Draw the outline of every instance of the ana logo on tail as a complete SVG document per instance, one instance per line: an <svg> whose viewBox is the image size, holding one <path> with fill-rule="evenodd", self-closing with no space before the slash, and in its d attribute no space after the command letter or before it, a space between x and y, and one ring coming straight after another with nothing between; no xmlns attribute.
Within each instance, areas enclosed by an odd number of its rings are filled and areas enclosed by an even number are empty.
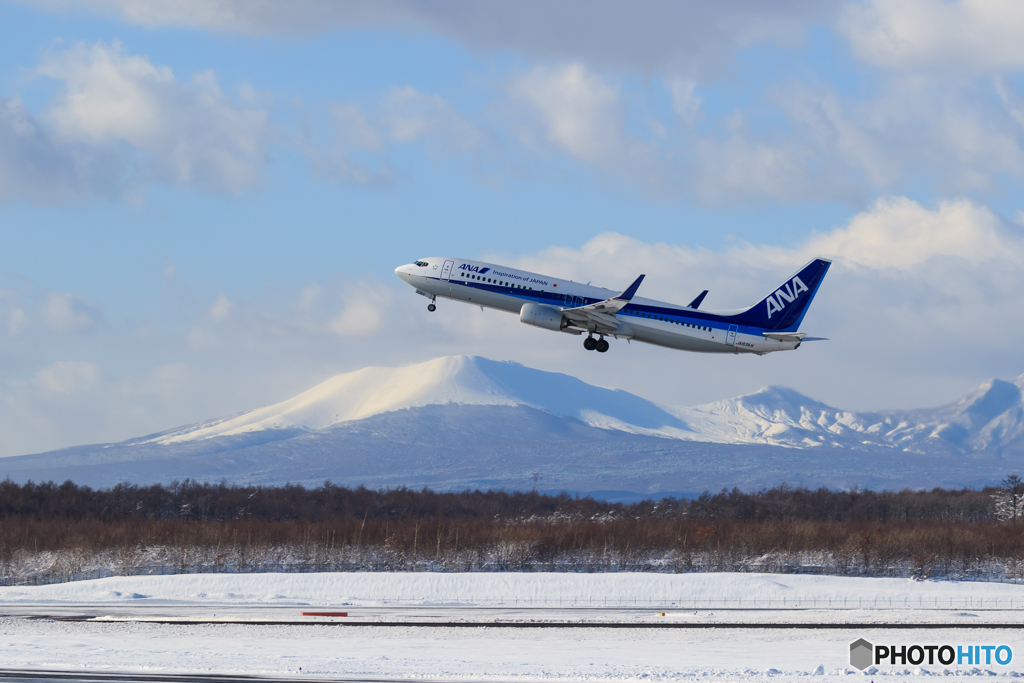
<svg viewBox="0 0 1024 683"><path fill-rule="evenodd" d="M798 276L794 276L790 283L787 283L784 287L780 287L773 295L769 295L766 300L767 304L767 313L769 320L773 313L782 311L787 303L791 303L803 292L809 291L806 285L802 282Z"/></svg>

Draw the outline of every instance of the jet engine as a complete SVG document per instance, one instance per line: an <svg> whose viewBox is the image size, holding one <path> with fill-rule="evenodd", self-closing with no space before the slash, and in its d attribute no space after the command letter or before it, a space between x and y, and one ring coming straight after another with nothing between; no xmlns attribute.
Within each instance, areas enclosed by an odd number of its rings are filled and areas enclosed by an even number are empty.
<svg viewBox="0 0 1024 683"><path fill-rule="evenodd" d="M527 303L522 306L520 317L521 322L527 324L555 331L564 331L568 325L568 321L564 317L559 309L555 307L547 305L532 303Z"/></svg>

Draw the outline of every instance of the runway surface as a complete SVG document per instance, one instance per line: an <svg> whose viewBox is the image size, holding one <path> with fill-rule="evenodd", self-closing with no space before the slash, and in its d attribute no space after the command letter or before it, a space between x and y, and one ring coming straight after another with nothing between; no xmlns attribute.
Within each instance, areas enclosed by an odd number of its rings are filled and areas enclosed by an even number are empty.
<svg viewBox="0 0 1024 683"><path fill-rule="evenodd" d="M0 669L0 680L10 683L96 683L100 682L123 683L294 683L298 681L309 681L311 677L299 676L282 678L278 677L211 674L156 674L142 675L133 673L57 671L33 670L8 670ZM314 680L323 682L336 681L343 683L408 683L406 679L390 678L327 678L318 675ZM425 679L417 679L417 683L441 683Z"/></svg>
<svg viewBox="0 0 1024 683"><path fill-rule="evenodd" d="M1024 629L1024 609L921 609L731 608L708 610L686 610L666 608L557 608L535 607L513 608L473 607L345 607L348 617L311 617L300 615L310 607L290 606L138 604L75 605L0 605L0 617L95 623L144 623L156 625L336 626L343 627L365 627L549 629L556 628L669 629L805 629L843 630L873 628L910 629Z"/></svg>

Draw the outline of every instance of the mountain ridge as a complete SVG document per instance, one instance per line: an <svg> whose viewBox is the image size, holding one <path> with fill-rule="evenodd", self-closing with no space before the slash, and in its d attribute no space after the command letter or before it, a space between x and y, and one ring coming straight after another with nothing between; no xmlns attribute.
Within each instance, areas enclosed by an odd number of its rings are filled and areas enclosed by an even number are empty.
<svg viewBox="0 0 1024 683"><path fill-rule="evenodd" d="M698 491L709 486L796 484L838 486L941 485L998 478L1015 462L1024 461L1024 375L1010 381L990 380L955 402L937 408L908 411L853 412L835 408L787 387L771 386L743 396L691 407L658 404L621 390L592 386L572 376L479 357L453 356L396 368L373 367L335 376L290 399L250 411L204 421L117 443L80 446L53 452L3 459L9 476L18 479L63 478L72 472L79 482L105 486L120 481L145 482L189 478L260 483L336 481L354 485L556 487L577 491L633 489L639 495L655 491ZM865 472L869 462L878 472ZM822 459L822 448L833 455Z"/></svg>

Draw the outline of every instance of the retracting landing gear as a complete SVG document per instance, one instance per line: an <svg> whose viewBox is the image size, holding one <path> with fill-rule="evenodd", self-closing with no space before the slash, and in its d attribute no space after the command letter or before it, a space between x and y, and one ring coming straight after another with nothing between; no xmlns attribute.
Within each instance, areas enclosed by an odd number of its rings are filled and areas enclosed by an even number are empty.
<svg viewBox="0 0 1024 683"><path fill-rule="evenodd" d="M430 313L436 311L436 305L433 303L429 303L427 309Z"/></svg>
<svg viewBox="0 0 1024 683"><path fill-rule="evenodd" d="M587 350L595 350L601 353L607 352L609 348L609 343L602 337L599 339L595 339L591 336L588 336L584 341L584 348Z"/></svg>

